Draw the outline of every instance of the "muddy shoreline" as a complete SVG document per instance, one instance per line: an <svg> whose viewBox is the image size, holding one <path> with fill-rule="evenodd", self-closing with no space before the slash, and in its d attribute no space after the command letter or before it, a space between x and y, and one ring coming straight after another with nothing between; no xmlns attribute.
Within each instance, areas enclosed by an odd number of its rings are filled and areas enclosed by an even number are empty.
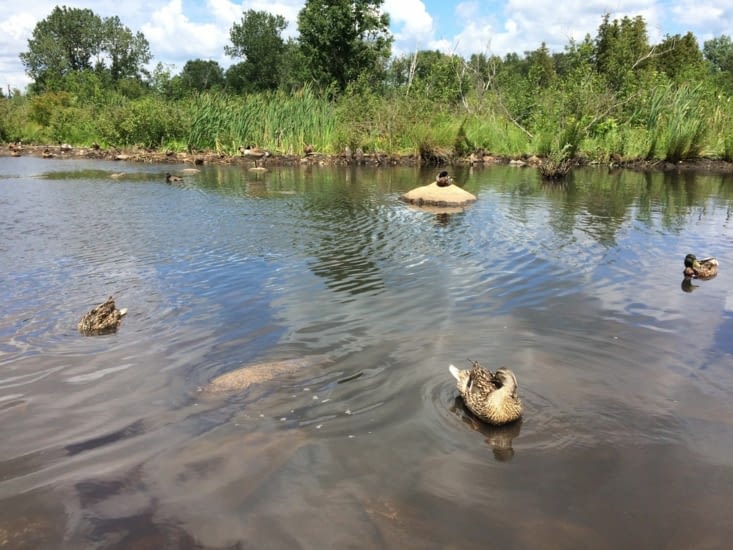
<svg viewBox="0 0 733 550"><path fill-rule="evenodd" d="M0 148L0 156L11 156L15 157L30 156L45 158L110 160L123 162L189 164L194 165L217 164L237 164L245 166L255 166L255 161L248 157L212 151L179 152L139 148L127 149L88 147L74 147L66 145L28 145L6 144ZM540 166L542 159L533 155L511 157L479 152L467 156L444 159L439 163L426 161L417 155L392 155L380 153L362 153L325 154L314 152L303 155L295 155L274 153L258 162L258 166L284 166L305 165L328 166L348 165L379 166L481 165L506 164L517 166ZM605 166L611 169L628 169L642 171L689 171L727 174L733 172L733 162L705 157L674 163L658 160L618 160L607 163L590 162L581 158L575 161L576 166Z"/></svg>

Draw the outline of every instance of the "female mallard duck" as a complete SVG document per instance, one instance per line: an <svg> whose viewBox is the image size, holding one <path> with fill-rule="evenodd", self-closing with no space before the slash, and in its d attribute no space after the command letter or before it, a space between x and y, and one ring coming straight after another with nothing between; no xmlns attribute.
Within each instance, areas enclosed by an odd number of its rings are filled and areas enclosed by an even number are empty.
<svg viewBox="0 0 733 550"><path fill-rule="evenodd" d="M447 171L441 171L438 175L436 179L436 184L440 187L446 187L450 186L453 182L452 178Z"/></svg>
<svg viewBox="0 0 733 550"><path fill-rule="evenodd" d="M698 260L694 254L687 254L684 260L685 269L684 272L685 277L692 278L708 279L717 275L719 262L714 257L710 257Z"/></svg>
<svg viewBox="0 0 733 550"><path fill-rule="evenodd" d="M183 178L179 176L173 175L169 173L166 173L166 182L170 184L171 183L178 183L183 181Z"/></svg>
<svg viewBox="0 0 733 550"><path fill-rule="evenodd" d="M115 331L121 322L122 317L127 313L127 309L116 309L114 298L110 296L107 301L97 306L83 316L78 324L79 331L84 334L101 334Z"/></svg>
<svg viewBox="0 0 733 550"><path fill-rule="evenodd" d="M514 373L505 367L500 368L493 374L481 367L475 360L471 369L462 370L450 364L449 369L456 380L456 386L468 409L480 419L492 425L500 425L512 422L520 418L522 411L522 406L517 394L517 382Z"/></svg>

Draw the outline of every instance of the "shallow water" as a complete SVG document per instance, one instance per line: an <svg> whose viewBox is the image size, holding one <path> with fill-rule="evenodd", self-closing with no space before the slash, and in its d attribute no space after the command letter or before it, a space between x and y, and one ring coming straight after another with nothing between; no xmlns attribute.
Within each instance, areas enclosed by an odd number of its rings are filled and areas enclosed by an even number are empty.
<svg viewBox="0 0 733 550"><path fill-rule="evenodd" d="M728 506L733 499L733 272L733 181L730 177L577 170L565 186L543 185L534 170L499 166L454 173L480 199L463 212L447 216L423 212L398 202L399 194L432 178L414 169L282 168L261 175L233 167L205 167L176 186L165 185L164 174L185 167L0 157L0 544L15 548L513 548L723 547L733 534ZM447 368L450 362L466 368L470 357L489 367L510 366L518 377L525 413L521 424L493 429L480 424L464 411ZM199 390L217 376L250 364L297 359L304 364L229 395L209 395ZM111 294L130 311L116 334L85 338L76 331L78 317ZM687 252L719 257L721 274L682 291L682 259Z"/></svg>

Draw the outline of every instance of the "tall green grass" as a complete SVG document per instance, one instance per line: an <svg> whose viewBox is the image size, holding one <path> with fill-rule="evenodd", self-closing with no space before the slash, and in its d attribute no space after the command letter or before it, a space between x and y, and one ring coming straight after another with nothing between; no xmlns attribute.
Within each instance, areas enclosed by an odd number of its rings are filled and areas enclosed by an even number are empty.
<svg viewBox="0 0 733 550"><path fill-rule="evenodd" d="M582 88L536 90L531 115L520 118L508 112L493 90L454 103L393 90L376 91L367 86L357 87L332 100L306 87L295 93L278 92L242 95L207 93L172 101L153 94L131 100L110 89L85 100L68 92L0 99L0 140L83 145L96 141L105 146L212 150L235 155L242 145L255 145L282 154L301 154L307 145L322 153L341 154L348 148L369 153L412 155L433 162L445 162L476 152L512 156L537 153L561 161L578 156L606 162L615 154L630 159L668 160L672 163L710 153L733 161L733 101L695 86L658 85L628 100L603 96L592 102L593 93L604 91L596 84ZM582 95L583 101L576 101L575 93Z"/></svg>
<svg viewBox="0 0 733 550"><path fill-rule="evenodd" d="M632 118L639 117L643 119L647 134L646 159L658 158L671 162L697 158L705 148L709 118L705 113L703 95L699 86L693 87L684 85L679 87L668 85L656 87L652 92L642 114L639 109Z"/></svg>
<svg viewBox="0 0 733 550"><path fill-rule="evenodd" d="M311 145L317 150L327 149L331 142L334 129L333 105L325 99L316 96L310 89L306 88L294 94L277 93L236 96L214 93L201 94L192 99L189 107L191 124L188 139L190 146L199 149L211 149L234 153L242 146L255 145L279 152L292 154L302 152L306 145Z"/></svg>

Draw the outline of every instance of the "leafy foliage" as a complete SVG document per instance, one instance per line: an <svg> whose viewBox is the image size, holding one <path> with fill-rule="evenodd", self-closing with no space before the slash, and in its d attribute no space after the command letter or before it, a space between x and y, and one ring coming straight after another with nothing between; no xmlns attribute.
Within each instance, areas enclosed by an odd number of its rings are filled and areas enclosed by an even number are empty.
<svg viewBox="0 0 733 550"><path fill-rule="evenodd" d="M364 75L371 80L381 79L384 65L390 54L392 38L388 31L389 23L388 14L379 12L384 0L307 0L298 17L299 40L312 79L319 86L325 89L331 88L338 92L345 90L348 84Z"/></svg>
<svg viewBox="0 0 733 550"><path fill-rule="evenodd" d="M223 88L225 83L224 71L217 61L197 59L187 61L182 70L177 81L174 78L173 86L178 88L175 94L179 97L191 94L193 92L201 92Z"/></svg>
<svg viewBox="0 0 733 550"><path fill-rule="evenodd" d="M283 16L275 15L262 11L249 10L244 13L240 23L235 23L230 31L231 46L225 46L225 53L232 57L244 59L236 69L236 85L232 87L237 91L255 91L274 90L279 86L280 78L279 69L281 65L281 60L285 52L285 43L279 34L286 28L286 22Z"/></svg>
<svg viewBox="0 0 733 550"><path fill-rule="evenodd" d="M57 8L37 26L22 59L35 82L27 96L15 92L0 100L0 139L81 143L97 141L106 145L213 149L235 153L241 145L250 143L284 153L298 153L310 145L317 151L335 153L350 151L410 154L427 162L449 162L460 156L544 154L548 173L559 173L580 160L658 159L672 162L707 155L733 159L733 42L726 35L706 41L701 51L692 34L667 36L657 44L649 44L643 17L614 20L604 15L596 35L570 42L562 52L552 53L543 42L536 50L498 56L479 53L467 59L437 51L422 50L388 60L391 44L387 16L381 13L382 0L308 0L298 18L299 36L284 41L281 36L285 23L282 17L249 9L232 27L226 52L237 61L224 71L217 62L199 59L188 61L179 75L171 76L173 68L159 64L150 74L142 66L150 60L145 38L126 29L116 17L101 19L89 10Z"/></svg>
<svg viewBox="0 0 733 550"><path fill-rule="evenodd" d="M103 19L90 10L56 6L48 17L37 24L28 43L28 51L20 54L20 58L34 82L34 89L39 91L65 89L64 79L74 73L93 70L106 75L113 83L128 78L140 78L144 72L144 66L151 58L148 42L140 32L133 34L116 16Z"/></svg>

